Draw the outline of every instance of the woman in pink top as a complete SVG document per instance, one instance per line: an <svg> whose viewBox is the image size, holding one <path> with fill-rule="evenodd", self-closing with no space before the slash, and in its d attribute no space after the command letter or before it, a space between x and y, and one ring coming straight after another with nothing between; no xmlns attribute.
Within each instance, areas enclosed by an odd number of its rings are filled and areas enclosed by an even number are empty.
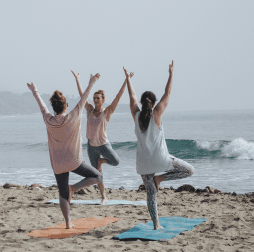
<svg viewBox="0 0 254 252"><path fill-rule="evenodd" d="M115 110L124 91L127 83L126 79L116 97L110 105L105 109L103 108L103 104L105 100L105 95L103 90L100 90L94 93L93 99L95 107L90 103L86 100L85 106L87 113L87 132L86 136L88 140L87 148L90 161L92 166L96 168L98 171L102 172L102 164L106 163L113 166L117 166L119 163L119 158L116 152L113 150L111 145L107 138L107 134L106 127L109 121L111 116ZM101 204L107 203L107 199L105 195L105 187L103 181L98 184L101 193L102 199ZM77 75L72 71L73 75L75 76L80 96L82 95L83 91L80 84L79 79L79 74ZM130 77L132 77L134 73L130 73Z"/></svg>
<svg viewBox="0 0 254 252"><path fill-rule="evenodd" d="M50 100L52 106L55 113L54 116L50 114L45 104L41 98L34 84L27 84L29 89L31 90L40 108L47 130L49 151L51 164L58 184L60 205L62 212L66 222L66 228L71 228L72 226L69 210L70 210L70 201L74 192L84 187L100 183L102 180L102 174L96 169L82 161L81 121L82 111L92 87L101 75L97 74L95 76L91 76L89 84L86 90L82 95L80 100L74 109L66 115L65 112L68 106L66 99L60 91L55 91ZM68 186L69 174L70 170L71 171L86 178L73 185Z"/></svg>

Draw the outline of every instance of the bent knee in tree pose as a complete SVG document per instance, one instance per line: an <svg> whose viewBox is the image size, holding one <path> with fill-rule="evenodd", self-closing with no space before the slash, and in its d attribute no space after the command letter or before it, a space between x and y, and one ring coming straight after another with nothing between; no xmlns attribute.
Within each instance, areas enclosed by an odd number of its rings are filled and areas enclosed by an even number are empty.
<svg viewBox="0 0 254 252"><path fill-rule="evenodd" d="M54 115L51 114L42 100L36 87L33 83L27 84L29 89L31 90L40 108L47 130L49 151L51 163L56 179L59 190L59 199L62 212L66 222L66 228L71 228L72 226L70 215L70 203L72 196L75 191L87 186L100 183L102 180L102 175L98 170L82 161L82 151L81 128L81 117L83 109L93 85L94 85L101 75L97 74L94 76L91 75L88 87L82 95L80 100L72 111L65 115L68 106L66 99L60 91L55 91L50 99L50 102L54 111ZM83 180L73 185L69 185L69 173L70 171L85 177Z"/></svg>
<svg viewBox="0 0 254 252"><path fill-rule="evenodd" d="M155 107L156 97L154 93L150 91L147 91L142 94L140 102L142 106L141 111L139 108L136 95L133 87L130 81L129 75L126 69L124 67L124 71L127 79L127 83L130 100L130 108L135 124L135 132L137 139L137 154L136 163L137 173L141 175L147 191L147 201L148 209L154 225L154 229L158 229L162 228L159 223L156 198L159 186L162 181L179 179L191 176L194 172L194 168L188 163L169 154L164 136L164 133L162 123L162 115L168 104L172 86L173 71L174 65L173 60L169 67L169 78L165 90L165 92L158 104ZM164 172L164 174L157 176L154 175L159 172Z"/></svg>
<svg viewBox="0 0 254 252"><path fill-rule="evenodd" d="M87 131L86 136L88 140L87 147L88 154L90 161L91 165L97 169L102 173L102 164L106 163L113 166L117 166L120 160L117 154L113 149L107 137L107 125L110 120L111 116L114 112L123 94L127 84L127 80L125 80L121 88L113 101L109 106L104 109L103 104L105 100L105 94L103 90L99 90L93 94L93 98L94 106L86 100L85 107L87 114ZM101 204L107 203L107 199L105 193L105 186L103 181L99 184L98 184L100 191L102 199ZM81 96L83 92L79 79L79 74L76 74L72 71L77 83L77 87L79 92ZM130 73L130 77L132 77L134 73Z"/></svg>

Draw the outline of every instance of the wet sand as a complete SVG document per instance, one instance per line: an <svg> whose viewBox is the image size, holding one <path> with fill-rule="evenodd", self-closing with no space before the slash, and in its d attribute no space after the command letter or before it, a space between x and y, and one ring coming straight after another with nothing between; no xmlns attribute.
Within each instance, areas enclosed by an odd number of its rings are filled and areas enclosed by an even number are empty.
<svg viewBox="0 0 254 252"><path fill-rule="evenodd" d="M31 237L26 235L33 230L43 229L65 221L58 204L44 204L44 202L58 197L58 190L56 186L42 188L34 186L26 186L10 185L8 189L0 186L1 203L0 208L0 251L6 252L17 251L113 251L182 251L186 252L197 251L239 251L254 251L254 193L243 195L228 194L223 192L212 192L208 190L196 190L190 186L178 191L168 188L160 189L157 197L159 216L181 216L189 218L208 218L201 225L194 227L192 231L187 231L167 241L160 242L156 241L144 241L140 240L122 241L111 239L112 237L129 229L141 222L145 223L151 221L147 206L141 206L122 205L112 206L86 205L71 205L71 220L93 217L116 217L122 219L107 226L94 229L86 233L63 239L52 239ZM109 199L134 200L146 200L146 190L105 189ZM96 187L92 186L83 190L83 194L74 193L73 199L98 199L101 195Z"/></svg>

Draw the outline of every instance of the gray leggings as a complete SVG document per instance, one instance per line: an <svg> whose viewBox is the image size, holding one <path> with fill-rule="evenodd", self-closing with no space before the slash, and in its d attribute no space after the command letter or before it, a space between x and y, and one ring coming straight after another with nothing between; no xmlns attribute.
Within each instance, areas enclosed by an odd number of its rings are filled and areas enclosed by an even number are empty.
<svg viewBox="0 0 254 252"><path fill-rule="evenodd" d="M156 174L148 174L146 175L141 175L142 178L147 192L147 204L149 212L153 222L158 218L157 201L156 203L157 192L156 187L154 181L154 175ZM164 174L164 181L169 180L173 180L185 178L190 176L194 173L194 169L193 166L186 162L180 159L176 158L172 158L173 170Z"/></svg>
<svg viewBox="0 0 254 252"><path fill-rule="evenodd" d="M99 183L102 181L103 177L101 173L83 161L78 168L72 171L72 172L84 177L86 178L82 180L74 185L76 190L78 190L86 186L89 181L89 179L93 178L95 179L91 181L95 183ZM66 200L68 200L69 196L69 171L65 173L57 174L53 174L55 175L59 191L60 196Z"/></svg>
<svg viewBox="0 0 254 252"><path fill-rule="evenodd" d="M98 146L97 147L91 146L88 138L87 149L87 150L90 162L93 167L97 169L97 161L101 154L107 161L107 164L114 166L117 166L119 163L119 158L117 154L112 148L111 144L109 142L104 145ZM103 184L103 181L102 182Z"/></svg>

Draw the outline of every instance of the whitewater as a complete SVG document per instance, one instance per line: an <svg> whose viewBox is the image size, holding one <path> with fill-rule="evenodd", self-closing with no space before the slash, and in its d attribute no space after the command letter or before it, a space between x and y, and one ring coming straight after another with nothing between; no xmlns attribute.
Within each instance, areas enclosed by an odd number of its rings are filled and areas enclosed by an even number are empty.
<svg viewBox="0 0 254 252"><path fill-rule="evenodd" d="M253 181L254 173L254 110L240 110L238 111L205 111L183 112L166 112L163 116L163 124L167 146L170 154L189 162L195 167L195 172L192 177L180 180L163 182L161 186L166 187L172 186L175 188L183 184L190 184L197 188L203 188L208 185L221 190L229 192L245 193L254 191L254 185ZM39 113L30 115L22 115L0 116L0 184L3 185L7 182L29 185L33 183L38 183L44 186L56 184L55 179L50 163L48 150L46 129L41 115ZM105 164L103 167L104 181L107 188L118 188L123 186L127 189L137 189L142 182L141 178L136 172L135 162L137 145L134 130L134 123L130 113L114 113L108 126L108 138L120 158L120 164L116 168ZM88 163L86 139L86 114L84 112L82 120L83 154L84 161ZM71 173L70 178L70 184L79 180L78 176Z"/></svg>

